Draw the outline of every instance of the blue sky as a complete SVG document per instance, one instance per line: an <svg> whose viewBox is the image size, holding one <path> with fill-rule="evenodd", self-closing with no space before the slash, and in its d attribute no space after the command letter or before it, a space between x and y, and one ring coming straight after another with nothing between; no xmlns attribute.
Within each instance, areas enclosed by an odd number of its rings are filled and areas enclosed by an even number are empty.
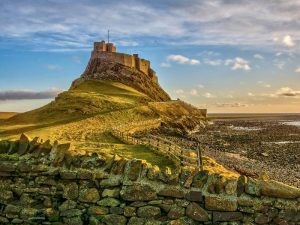
<svg viewBox="0 0 300 225"><path fill-rule="evenodd" d="M117 1L23 0L1 0L0 5L0 111L25 111L41 106L50 101L60 92L68 89L72 81L80 76L87 64L94 41L106 39L107 29L110 29L111 41L115 43L119 52L139 53L141 57L151 60L152 67L157 73L161 84L173 98L181 98L200 107L207 108L209 112L300 112L300 63L299 59L300 49L300 0L263 1L259 0L211 0L197 1L193 0L181 1L174 0L156 1Z"/></svg>

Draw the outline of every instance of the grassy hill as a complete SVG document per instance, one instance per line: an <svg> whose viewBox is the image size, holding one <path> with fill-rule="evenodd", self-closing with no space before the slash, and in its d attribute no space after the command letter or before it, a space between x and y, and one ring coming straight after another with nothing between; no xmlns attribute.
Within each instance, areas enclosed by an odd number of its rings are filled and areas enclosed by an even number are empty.
<svg viewBox="0 0 300 225"><path fill-rule="evenodd" d="M187 104L180 101L156 102L145 94L119 82L94 80L82 80L80 79L75 81L69 90L58 95L54 101L40 108L28 112L17 114L6 119L0 120L0 139L18 139L23 132L32 137L39 137L45 140L49 139L52 141L57 140L60 142L72 142L77 150L92 151L99 151L111 154L116 153L128 157L146 159L151 163L163 166L172 166L172 161L160 156L153 152L145 146L137 146L125 144L110 134L111 130L116 126L155 119L159 118L166 122L175 124L182 123L182 127L194 126L195 124L187 123L185 118L195 115L195 121L201 121L202 114L195 108Z"/></svg>
<svg viewBox="0 0 300 225"><path fill-rule="evenodd" d="M120 83L108 81L84 81L73 85L70 90L62 93L52 102L38 109L16 115L10 118L0 121L0 139L18 139L21 133L25 132L32 137L38 136L43 139L58 140L61 142L72 142L77 149L88 151L104 151L109 154L115 153L129 157L133 157L146 159L151 163L163 166L172 166L172 161L161 157L144 146L137 146L124 144L110 134L111 128L121 124L158 118L158 115L149 109L145 104L152 100L146 95Z"/></svg>

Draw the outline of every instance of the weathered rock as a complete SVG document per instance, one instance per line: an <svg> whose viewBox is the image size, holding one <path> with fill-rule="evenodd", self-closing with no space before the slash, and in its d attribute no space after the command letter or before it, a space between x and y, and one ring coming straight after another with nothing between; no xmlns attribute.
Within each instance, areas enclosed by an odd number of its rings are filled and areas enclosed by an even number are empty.
<svg viewBox="0 0 300 225"><path fill-rule="evenodd" d="M65 184L63 190L64 190L63 197L67 199L72 200L77 199L79 194L79 191L77 183L73 182Z"/></svg>
<svg viewBox="0 0 300 225"><path fill-rule="evenodd" d="M71 209L63 211L60 213L60 216L65 217L70 217L81 216L82 213L81 210L77 209Z"/></svg>
<svg viewBox="0 0 300 225"><path fill-rule="evenodd" d="M63 202L59 207L59 211L65 211L67 210L76 208L77 203L75 201L69 200L67 200Z"/></svg>
<svg viewBox="0 0 300 225"><path fill-rule="evenodd" d="M120 205L120 201L114 198L105 198L97 202L98 205L103 206L111 207L115 207L119 205Z"/></svg>
<svg viewBox="0 0 300 225"><path fill-rule="evenodd" d="M0 154L3 154L8 153L10 146L11 142L10 144L10 141L6 140L0 140Z"/></svg>
<svg viewBox="0 0 300 225"><path fill-rule="evenodd" d="M110 213L113 214L122 215L124 213L124 209L120 207L111 207L110 209Z"/></svg>
<svg viewBox="0 0 300 225"><path fill-rule="evenodd" d="M160 191L159 191L158 195L167 197L182 198L184 197L184 192L179 188L172 186L168 186L164 188Z"/></svg>
<svg viewBox="0 0 300 225"><path fill-rule="evenodd" d="M42 154L48 155L50 152L52 148L52 146L50 142L50 140L46 140L46 141L38 146L38 147L33 153L38 156Z"/></svg>
<svg viewBox="0 0 300 225"><path fill-rule="evenodd" d="M14 215L18 215L20 213L21 209L21 207L13 205L7 205L3 213L7 215L7 214Z"/></svg>
<svg viewBox="0 0 300 225"><path fill-rule="evenodd" d="M144 225L145 221L145 219L144 218L132 217L129 219L129 221L127 225Z"/></svg>
<svg viewBox="0 0 300 225"><path fill-rule="evenodd" d="M20 213L20 218L24 220L27 220L34 217L38 214L38 210L33 208L23 208Z"/></svg>
<svg viewBox="0 0 300 225"><path fill-rule="evenodd" d="M182 219L173 220L166 224L169 225L188 225L192 224L188 222L186 218L182 218Z"/></svg>
<svg viewBox="0 0 300 225"><path fill-rule="evenodd" d="M18 152L17 153L21 155L26 154L29 147L29 144L31 140L30 137L23 133L22 133L20 137L19 144Z"/></svg>
<svg viewBox="0 0 300 225"><path fill-rule="evenodd" d="M178 219L184 216L185 214L185 208L175 205L171 207L169 211L167 216L169 217L167 218L174 219Z"/></svg>
<svg viewBox="0 0 300 225"><path fill-rule="evenodd" d="M81 217L77 216L69 218L65 218L63 219L64 223L64 224L69 225L83 225L83 223Z"/></svg>
<svg viewBox="0 0 300 225"><path fill-rule="evenodd" d="M271 220L272 219L267 216L262 214L258 214L255 218L255 223L260 224L269 224L269 223Z"/></svg>
<svg viewBox="0 0 300 225"><path fill-rule="evenodd" d="M105 215L102 220L106 225L126 225L127 220L126 217L119 215L109 214L111 215Z"/></svg>
<svg viewBox="0 0 300 225"><path fill-rule="evenodd" d="M237 180L232 180L228 181L225 185L225 190L226 194L231 195L235 194L237 190Z"/></svg>
<svg viewBox="0 0 300 225"><path fill-rule="evenodd" d="M9 223L9 220L7 218L0 216L0 224L5 224Z"/></svg>
<svg viewBox="0 0 300 225"><path fill-rule="evenodd" d="M212 196L206 196L205 199L205 208L209 210L222 211L236 211L237 209L237 199L234 197L227 197L220 195L216 195Z"/></svg>
<svg viewBox="0 0 300 225"><path fill-rule="evenodd" d="M151 206L144 206L139 208L138 207L137 214L138 216L144 218L153 218L158 216L162 213L161 212L159 207Z"/></svg>
<svg viewBox="0 0 300 225"><path fill-rule="evenodd" d="M105 207L95 206L91 206L88 210L88 214L93 215L105 215L109 213L109 209Z"/></svg>
<svg viewBox="0 0 300 225"><path fill-rule="evenodd" d="M120 188L116 188L112 189L104 189L102 193L102 197L107 197L118 198L120 194Z"/></svg>
<svg viewBox="0 0 300 225"><path fill-rule="evenodd" d="M77 172L75 171L61 170L60 173L61 178L64 179L69 180L73 180L77 178Z"/></svg>
<svg viewBox="0 0 300 225"><path fill-rule="evenodd" d="M239 221L243 219L243 214L239 212L213 212L213 222L226 222L235 221Z"/></svg>
<svg viewBox="0 0 300 225"><path fill-rule="evenodd" d="M300 197L300 189L280 183L276 181L271 180L265 181L261 180L259 181L260 191L262 195L264 195L272 197L283 198L294 199Z"/></svg>
<svg viewBox="0 0 300 225"><path fill-rule="evenodd" d="M143 224L146 225L161 225L162 223L162 222L157 220L151 219L146 219L145 223Z"/></svg>
<svg viewBox="0 0 300 225"><path fill-rule="evenodd" d="M122 199L128 201L148 201L155 200L157 196L156 195L155 190L153 190L150 186L146 185L138 185L134 186L123 186L123 188L120 193Z"/></svg>
<svg viewBox="0 0 300 225"><path fill-rule="evenodd" d="M71 143L62 144L54 143L54 145L52 149L51 148L50 156L50 160L51 160L53 165L58 165L62 163L67 153L70 149L71 147Z"/></svg>
<svg viewBox="0 0 300 225"><path fill-rule="evenodd" d="M251 195L258 196L260 196L260 187L257 181L251 178L250 177L247 181L247 183L245 185L245 192Z"/></svg>
<svg viewBox="0 0 300 225"><path fill-rule="evenodd" d="M202 188L207 181L208 177L208 171L201 171L197 173L193 178L192 187L201 188Z"/></svg>
<svg viewBox="0 0 300 225"><path fill-rule="evenodd" d="M125 207L124 208L124 215L127 217L131 217L136 216L136 208L135 207L127 206Z"/></svg>
<svg viewBox="0 0 300 225"><path fill-rule="evenodd" d="M189 204L186 210L186 215L192 219L198 221L204 222L209 220L209 217L207 212L201 207L196 203L195 204L194 202Z"/></svg>
<svg viewBox="0 0 300 225"><path fill-rule="evenodd" d="M242 195L243 194L245 190L245 186L247 182L247 177L242 175L238 178L237 185L237 195L238 197Z"/></svg>
<svg viewBox="0 0 300 225"><path fill-rule="evenodd" d="M79 201L83 202L92 203L97 203L95 202L99 201L100 197L98 190L95 188L91 188L87 189L84 189L79 192Z"/></svg>
<svg viewBox="0 0 300 225"><path fill-rule="evenodd" d="M6 203L6 204L12 200L13 198L13 193L12 191L2 190L4 191L0 191L0 202L2 203Z"/></svg>
<svg viewBox="0 0 300 225"><path fill-rule="evenodd" d="M40 142L40 138L38 137L33 138L31 141L30 140L28 151L26 152L30 153L34 152L39 146L41 144Z"/></svg>
<svg viewBox="0 0 300 225"><path fill-rule="evenodd" d="M202 192L198 191L191 191L185 194L185 199L187 199L189 201L199 202L203 202L203 199Z"/></svg>
<svg viewBox="0 0 300 225"><path fill-rule="evenodd" d="M105 187L116 187L120 185L120 179L103 179L105 180L101 180L100 185L100 186Z"/></svg>
<svg viewBox="0 0 300 225"><path fill-rule="evenodd" d="M128 162L129 165L127 166L129 167L127 173L125 175L127 178L128 179L132 181L136 181L139 177L141 172L142 166L142 160L138 160L134 159Z"/></svg>

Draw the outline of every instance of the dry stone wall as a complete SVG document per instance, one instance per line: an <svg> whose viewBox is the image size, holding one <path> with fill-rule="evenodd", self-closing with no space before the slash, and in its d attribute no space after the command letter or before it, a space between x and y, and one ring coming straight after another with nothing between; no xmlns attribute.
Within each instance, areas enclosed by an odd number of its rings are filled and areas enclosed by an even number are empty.
<svg viewBox="0 0 300 225"><path fill-rule="evenodd" d="M28 153L29 146L24 137L22 143L18 142L13 149L23 150L22 156L17 152L9 154L4 151L0 155L0 224L70 224L74 225L87 224L112 225L155 225L162 224L177 225L210 224L264 224L293 225L300 224L300 190L271 180L257 180L243 176L237 178L222 176L205 171L195 171L183 168L177 173L173 173L169 168L161 169L142 160L130 160L116 156L106 160L97 154L66 159L60 152L60 164L53 163L56 154L52 151L63 148L59 144L38 146L39 152L45 147L51 147L50 154L40 154Z"/></svg>

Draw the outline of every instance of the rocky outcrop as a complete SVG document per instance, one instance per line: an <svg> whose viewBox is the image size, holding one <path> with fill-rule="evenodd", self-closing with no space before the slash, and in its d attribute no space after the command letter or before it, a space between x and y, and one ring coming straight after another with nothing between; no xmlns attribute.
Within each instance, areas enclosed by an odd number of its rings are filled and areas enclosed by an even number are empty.
<svg viewBox="0 0 300 225"><path fill-rule="evenodd" d="M106 80L118 82L122 83L131 87L145 94L155 101L169 101L170 99L169 95L161 88L157 81L154 80L142 72L134 68L131 68L115 62L98 58L94 58L96 59L91 59L85 71L81 76L81 79L86 80ZM76 79L71 86L76 85Z"/></svg>

